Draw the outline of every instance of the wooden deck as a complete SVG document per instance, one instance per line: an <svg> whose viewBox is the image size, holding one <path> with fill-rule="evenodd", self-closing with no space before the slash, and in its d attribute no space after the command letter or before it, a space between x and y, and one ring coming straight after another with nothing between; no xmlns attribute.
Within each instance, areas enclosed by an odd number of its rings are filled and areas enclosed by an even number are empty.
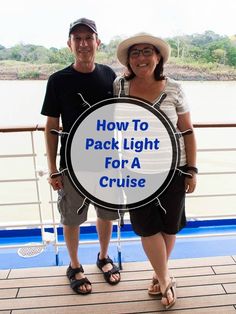
<svg viewBox="0 0 236 314"><path fill-rule="evenodd" d="M84 313L161 313L166 312L161 305L158 297L150 297L147 292L147 287L152 277L152 272L148 262L139 262L123 264L122 279L119 285L113 287L105 283L101 274L95 265L84 265L86 274L93 284L93 293L86 296L77 295L73 293L69 286L65 275L66 267L35 268L25 269L0 270L0 314L22 314L35 313L39 314ZM227 256L225 257L217 257L175 260L170 261L171 274L177 279L177 289L178 299L175 306L168 312L188 314L198 313L202 314L206 313L223 314L236 313L236 256Z"/></svg>

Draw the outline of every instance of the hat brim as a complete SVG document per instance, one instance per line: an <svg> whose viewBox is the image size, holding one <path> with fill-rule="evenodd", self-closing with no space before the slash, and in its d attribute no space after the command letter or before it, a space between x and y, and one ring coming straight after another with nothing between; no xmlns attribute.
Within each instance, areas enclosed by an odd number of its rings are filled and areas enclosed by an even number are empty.
<svg viewBox="0 0 236 314"><path fill-rule="evenodd" d="M88 27L93 33L98 34L96 29L90 25L84 22L80 22L74 25L73 26L70 30L69 32L69 36L74 30L75 32L75 29L82 25Z"/></svg>
<svg viewBox="0 0 236 314"><path fill-rule="evenodd" d="M118 45L117 52L117 57L120 63L126 66L127 65L128 55L128 51L131 46L138 44L150 44L157 48L163 58L163 62L166 63L169 58L171 50L169 44L160 38L144 33L146 34L140 34L136 35L124 40Z"/></svg>

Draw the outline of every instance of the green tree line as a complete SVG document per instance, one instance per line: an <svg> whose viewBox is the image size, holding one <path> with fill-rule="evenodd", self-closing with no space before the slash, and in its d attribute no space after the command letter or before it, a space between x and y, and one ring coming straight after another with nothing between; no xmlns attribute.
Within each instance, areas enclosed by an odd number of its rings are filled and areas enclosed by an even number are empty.
<svg viewBox="0 0 236 314"><path fill-rule="evenodd" d="M183 63L209 63L226 65L236 67L236 35L232 36L231 38L226 36L221 36L211 31L206 31L202 34L197 34L177 36L170 38L166 38L172 49L171 55L172 60L179 61ZM73 62L73 57L67 47L59 49L55 48L46 48L42 46L21 43L9 48L6 48L0 44L0 60L12 60L31 63L34 64L57 64L66 65ZM117 36L111 40L108 44L103 44L101 45L97 55L97 61L109 64L116 63L116 57L115 55L117 46L122 39L121 37Z"/></svg>

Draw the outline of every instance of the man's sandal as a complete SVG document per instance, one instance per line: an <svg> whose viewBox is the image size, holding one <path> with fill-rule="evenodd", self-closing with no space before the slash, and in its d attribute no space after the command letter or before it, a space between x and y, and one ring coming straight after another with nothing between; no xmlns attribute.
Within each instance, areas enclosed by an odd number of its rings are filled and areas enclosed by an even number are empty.
<svg viewBox="0 0 236 314"><path fill-rule="evenodd" d="M151 295L161 295L160 285L158 279L153 277L152 282L148 289L148 294Z"/></svg>
<svg viewBox="0 0 236 314"><path fill-rule="evenodd" d="M84 271L82 265L78 268L73 269L71 266L70 264L69 266L66 273L66 274L70 282L70 286L75 293L85 295L91 293L91 291L92 289L84 291L80 289L80 287L86 284L91 285L91 283L87 278L87 277L79 279L76 279L76 274L79 273L84 273Z"/></svg>
<svg viewBox="0 0 236 314"><path fill-rule="evenodd" d="M99 259L99 253L98 252L97 261L96 263L98 268L102 271L104 278L106 282L112 285L115 285L119 283L120 281L120 272L118 267L113 263L112 259L109 258L109 255L108 257L103 259ZM112 269L106 272L102 269L106 264L110 264L109 263L112 265ZM119 279L115 281L113 281L112 282L111 277L114 274L119 274Z"/></svg>
<svg viewBox="0 0 236 314"><path fill-rule="evenodd" d="M162 294L162 298L166 298L166 299L168 303L167 305L163 304L163 307L164 305L166 309L167 309L171 308L175 303L177 298L176 291L176 282L173 277L172 279L171 277L171 281L165 290L166 291ZM171 291L173 299L170 303L168 300L168 296L167 294L169 290Z"/></svg>

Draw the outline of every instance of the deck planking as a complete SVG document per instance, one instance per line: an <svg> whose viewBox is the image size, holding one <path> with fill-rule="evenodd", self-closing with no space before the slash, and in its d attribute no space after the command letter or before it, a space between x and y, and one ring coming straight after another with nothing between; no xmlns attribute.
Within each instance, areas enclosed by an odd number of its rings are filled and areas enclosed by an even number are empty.
<svg viewBox="0 0 236 314"><path fill-rule="evenodd" d="M135 262L133 263L124 263L121 274L122 280L117 286L111 286L104 282L103 276L95 265L84 265L86 274L93 285L93 294L83 296L75 294L69 287L68 280L65 275L66 267L62 266L56 267L0 270L0 314L47 314L56 313L60 314L75 313L130 313L162 313L166 312L160 302L160 297L148 296L147 289L152 277L151 265L147 262ZM178 299L175 305L168 312L187 314L236 313L236 256L220 256L216 257L170 260L169 264L171 275L177 279L177 291Z"/></svg>

